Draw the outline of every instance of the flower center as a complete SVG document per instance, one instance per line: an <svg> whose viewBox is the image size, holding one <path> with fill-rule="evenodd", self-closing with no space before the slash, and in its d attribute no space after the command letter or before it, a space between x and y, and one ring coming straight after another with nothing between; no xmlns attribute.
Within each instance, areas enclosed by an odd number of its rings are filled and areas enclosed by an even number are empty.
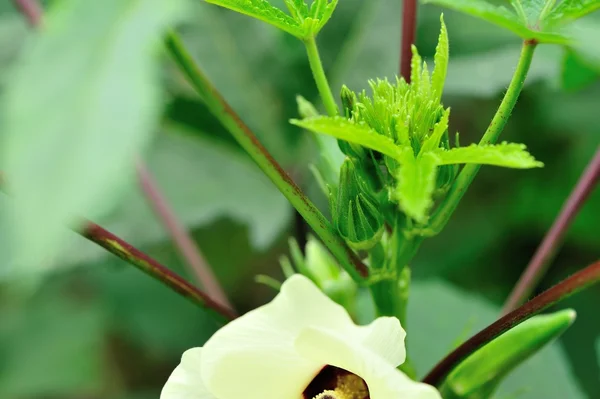
<svg viewBox="0 0 600 399"><path fill-rule="evenodd" d="M310 383L303 393L303 399L370 399L369 390L364 380L358 376L346 370L332 366L325 366L319 373Z"/></svg>

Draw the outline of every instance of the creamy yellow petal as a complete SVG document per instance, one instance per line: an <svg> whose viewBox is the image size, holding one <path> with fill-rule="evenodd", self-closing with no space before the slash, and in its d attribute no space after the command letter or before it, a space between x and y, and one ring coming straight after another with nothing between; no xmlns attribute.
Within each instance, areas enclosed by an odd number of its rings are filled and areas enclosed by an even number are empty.
<svg viewBox="0 0 600 399"><path fill-rule="evenodd" d="M303 329L313 326L345 333L357 329L345 309L328 298L308 278L295 274L283 284L280 292L273 301L242 316L217 331L204 346L202 362L202 376L209 389L220 399L298 399L305 388L325 364L322 360L316 361L300 356L294 348L294 342Z"/></svg>
<svg viewBox="0 0 600 399"><path fill-rule="evenodd" d="M217 399L217 397L211 394L202 381L201 376L201 366L202 348L194 348L187 351L183 354L181 362L175 369L169 378L160 395L160 399Z"/></svg>
<svg viewBox="0 0 600 399"><path fill-rule="evenodd" d="M303 331L296 341L296 349L305 357L317 362L326 362L331 365L347 370L361 377L366 382L369 389L371 399L387 399L392 398L415 399L442 399L435 388L425 384L413 381L404 374L396 369L389 361L368 348L355 344L344 336L329 331L316 328L310 328ZM394 344L390 343L390 351Z"/></svg>

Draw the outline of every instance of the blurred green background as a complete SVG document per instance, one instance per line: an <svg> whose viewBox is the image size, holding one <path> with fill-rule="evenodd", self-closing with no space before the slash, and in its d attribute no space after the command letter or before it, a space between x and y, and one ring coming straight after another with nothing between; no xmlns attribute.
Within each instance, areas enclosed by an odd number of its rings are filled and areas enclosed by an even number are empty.
<svg viewBox="0 0 600 399"><path fill-rule="evenodd" d="M502 139L526 143L533 154L547 165L544 169L525 171L484 167L445 232L424 244L413 265L415 279L408 318L409 348L420 376L455 345L496 318L501 305L600 142L600 83L598 75L582 66L565 68L563 49L540 46L525 89ZM145 275L74 235L70 248L37 276L0 281L0 398L138 399L155 398L185 349L201 345L217 327L207 315ZM148 164L178 214L188 227L240 312L266 302L275 292L252 281L259 272L280 278L277 258L287 251L287 238L297 232L293 210L205 108L168 59L164 61L164 85L168 93L162 129L147 156ZM300 94L313 101L318 99L302 44L296 39L258 21L197 1L179 32L213 82L274 155L323 209L327 206L307 168L318 155L309 135L286 123L296 115L295 95ZM510 33L458 13L445 11L452 50L444 103L452 108L451 131L460 131L462 145L477 141L489 122L510 79L518 57L520 41ZM516 370L498 391L497 398L600 398L600 287L594 287L559 305L576 309L579 318L561 339ZM335 92L344 83L355 90L367 87L367 78L393 77L398 68L401 6L400 0L341 0L332 20L318 38L323 60ZM134 182L116 209L99 223L193 280ZM600 190L596 190L571 227L564 245L539 289L547 287L598 258L600 243ZM0 87L29 30L7 1L0 4ZM424 57L432 57L439 30L439 7L421 6L416 43Z"/></svg>

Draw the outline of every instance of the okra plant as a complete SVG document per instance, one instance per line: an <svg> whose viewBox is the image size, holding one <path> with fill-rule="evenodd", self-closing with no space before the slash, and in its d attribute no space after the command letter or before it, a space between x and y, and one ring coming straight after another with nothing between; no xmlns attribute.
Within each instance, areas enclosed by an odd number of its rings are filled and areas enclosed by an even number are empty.
<svg viewBox="0 0 600 399"><path fill-rule="evenodd" d="M303 42L320 100L313 103L297 92L297 117L288 121L315 141L321 156L309 169L329 204L327 212L320 211L270 154L201 69L202 61L194 59L174 28L185 17L188 0L107 0L100 2L65 0L53 2L44 19L36 2L15 1L37 30L25 47L3 95L1 159L2 184L10 202L5 213L11 247L7 263L9 272L49 260L64 248L66 225L210 312L222 326L202 348L188 349L164 386L160 399L287 399L488 398L510 372L566 330L575 321L575 312L569 309L538 316L539 312L600 280L600 263L596 262L523 305L543 270L541 265L512 297L503 317L453 350L419 382L412 363L420 353L407 353L404 339L420 333L407 322L407 304L411 299L411 265L423 242L442 231L482 166L524 169L544 167L522 144L503 141L499 138L517 103L537 48L542 45L563 46L570 55L594 63L599 57L579 42L582 32L590 32L579 20L600 8L599 0L513 0L497 3L484 0L424 0L473 16L508 30L522 38L522 50L511 81L494 116L476 144L462 145L458 132L451 129L452 110L443 102L452 38L440 14L439 34L432 66L425 62L408 34L404 37L402 57L410 57L410 68L392 79L374 76L368 82L369 90L357 91L348 86L332 87L323 68L316 37L335 14L338 0L284 0L286 10L269 0L205 0L210 3L270 24ZM140 155L159 119L161 107L157 56L166 54L215 117L298 212L313 232L304 245L290 238L290 257L280 258L285 282L261 274L257 279L278 291L272 301L239 317L208 271L201 275L203 291L120 238L81 217L97 218L115 203L120 188L134 165L151 201L174 232L174 239L185 248L185 239L148 175ZM52 68L69 68L71 79L57 79L40 97L33 94ZM88 154L99 148L110 148L114 162L102 164ZM598 179L599 162L593 161L584 184L589 191ZM404 23L415 23L415 2L404 0ZM63 48L64 39L87 31L74 48ZM53 52L53 65L41 64Z"/></svg>

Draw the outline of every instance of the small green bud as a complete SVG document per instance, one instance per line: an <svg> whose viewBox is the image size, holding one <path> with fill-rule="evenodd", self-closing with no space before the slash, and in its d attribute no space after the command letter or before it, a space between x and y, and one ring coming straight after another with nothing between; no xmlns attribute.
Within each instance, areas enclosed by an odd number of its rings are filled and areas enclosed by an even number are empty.
<svg viewBox="0 0 600 399"><path fill-rule="evenodd" d="M352 91L345 85L343 85L341 91L341 99L342 103L343 113L347 119L350 119L357 100L356 94Z"/></svg>
<svg viewBox="0 0 600 399"><path fill-rule="evenodd" d="M344 116L348 119L352 119L353 110L357 101L357 97L355 93L349 89L346 85L342 85L341 94L342 108ZM347 142L343 140L338 140L339 148L345 155L359 159L364 159L366 155L365 149L359 145Z"/></svg>
<svg viewBox="0 0 600 399"><path fill-rule="evenodd" d="M365 178L361 176L354 160L347 157L342 165L340 176L340 183L338 187L338 195L335 202L334 223L338 231L351 247L358 250L367 250L373 247L381 238L384 228L384 219L379 210L379 203L374 193L369 189Z"/></svg>
<svg viewBox="0 0 600 399"><path fill-rule="evenodd" d="M480 349L465 360L449 375L440 392L445 399L469 398L470 399L489 398L507 374L547 344L558 337L574 322L576 315L575 311L568 309L551 314L536 316L513 328Z"/></svg>
<svg viewBox="0 0 600 399"><path fill-rule="evenodd" d="M438 172L436 180L436 190L435 195L440 196L446 194L452 185L458 173L459 169L459 165L455 164L448 165L443 165L438 168ZM442 137L441 141L440 146L446 149L446 150L450 149L448 134L446 131Z"/></svg>

